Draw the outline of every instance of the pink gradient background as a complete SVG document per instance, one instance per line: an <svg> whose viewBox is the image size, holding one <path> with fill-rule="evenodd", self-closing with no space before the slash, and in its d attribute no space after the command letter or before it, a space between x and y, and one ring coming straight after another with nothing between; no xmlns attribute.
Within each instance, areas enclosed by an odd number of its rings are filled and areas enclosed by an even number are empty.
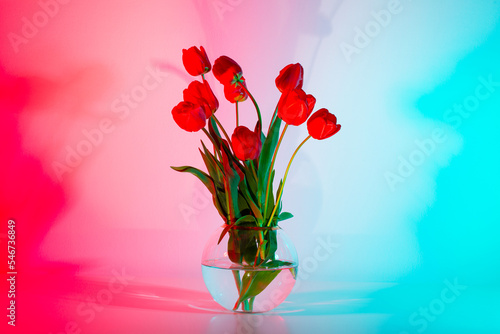
<svg viewBox="0 0 500 334"><path fill-rule="evenodd" d="M217 10L215 3L200 1L71 1L65 4L54 1L2 1L0 41L1 89L1 130L4 143L1 147L1 209L2 233L6 233L7 219L15 219L17 226L17 330L34 330L43 332L85 329L88 320L95 330L99 327L90 315L78 308L89 292L112 279L114 271L125 272L137 282L155 282L150 287L179 286L206 294L201 280L199 259L205 241L221 222L200 185L191 177L178 175L170 169L170 165L199 165L201 160L196 149L201 135L184 133L171 119L170 110L182 97L182 89L193 79L184 72L180 57L182 49L194 45L204 45L213 61L218 55L227 54L239 61L251 88L264 110L271 110L279 97L273 79L284 65L299 60L294 57L300 35L320 32L321 20L316 23L319 3L289 6L283 1L257 6L241 1ZM222 102L222 88L214 84L214 89L221 99L220 117L223 122L233 122L232 104ZM148 84L147 96L126 104L124 99ZM158 288L161 296L183 296L182 290ZM243 108L242 121L254 121L254 113L248 104ZM121 305L150 308L139 299ZM77 328L65 327L72 319L76 320ZM298 20L305 10L310 14L305 20ZM269 112L263 114L266 122L271 118ZM86 133L94 136L92 146ZM2 260L2 273L8 269ZM74 157L74 151L81 153L80 158Z"/></svg>
<svg viewBox="0 0 500 334"><path fill-rule="evenodd" d="M0 0L0 176L0 232L4 248L8 218L17 221L18 305L18 332L61 333L72 320L86 333L107 333L107 323L121 322L123 328L142 320L146 325L151 310L185 310L182 299L199 300L199 306L214 307L204 287L200 269L200 257L204 243L221 222L204 189L195 178L173 172L169 165L203 166L197 148L202 135L184 132L174 124L169 110L182 99L182 91L192 79L182 68L181 49L203 44L212 60L224 54L236 59L243 69L249 88L258 99L266 125L280 95L273 82L283 65L300 61L305 69L305 88L318 98L317 106L332 109L343 126L341 134L329 143L313 143L299 158L285 198L296 218L286 226L300 253L311 254L318 235L331 232L355 243L342 249L342 258L351 260L342 273L335 270L344 260L334 259L313 275L313 280L393 281L418 264L418 250L409 224L398 223L419 215L425 208L413 204L413 194L391 194L380 175L393 161L388 151L401 149L401 144L394 143L390 134L411 137L429 125L425 119L410 121L397 114L399 106L379 103L401 85L404 69L418 91L450 73L449 66L435 67L445 59L458 59L490 30L488 8L482 8L483 24L462 32L461 40L439 36L433 40L417 39L430 31L413 32L414 44L401 48L391 61L378 51L388 44L386 37L402 42L411 37L399 35L395 26L372 47L363 50L354 64L347 64L337 45L352 38L352 27L368 20L358 9L366 3L359 1L246 1L74 0L64 4L48 0L41 3L59 4L57 10L19 45L12 44L12 32L23 37L24 17L31 21L43 9L38 1ZM113 295L112 307L144 310L144 314L129 312L130 317L113 318L113 314L95 310L95 319L83 316L77 307L110 284L116 271L132 277L126 294ZM228 127L234 122L233 106L224 100L221 86L209 75L210 82L221 104L218 116ZM286 159L305 135L305 129L290 129L278 169L282 172ZM460 139L453 136L437 155L444 166L460 148ZM177 331L186 330L186 321L170 314L160 326ZM253 124L256 116L249 102L242 106L242 123ZM281 318L269 318L269 328L284 332ZM79 148L89 153L77 160L68 153ZM447 21L444 29L460 29L459 19ZM55 164L67 164L69 158L75 166L58 173ZM428 5L414 5L422 16L432 13ZM146 92L143 99L125 102L134 92ZM373 250L373 236L388 243L383 247ZM432 200L432 189L424 188L418 195ZM0 255L0 272L7 271L3 249ZM378 69L365 64L370 57L380 61ZM434 178L434 169L423 172L421 179ZM0 295L5 299L6 285L2 275ZM384 122L385 133L377 137L376 130ZM192 322L192 333L199 332L202 325ZM431 57L418 57L424 46ZM447 10L456 10L457 16L466 14L449 4ZM89 147L87 134L93 134L95 142ZM360 247L368 258L357 258ZM387 253L392 257L390 263L382 263ZM373 150L378 147L388 147L383 153ZM386 2L379 1L376 8L384 8ZM448 42L447 50L437 47ZM337 209L334 221L330 212Z"/></svg>

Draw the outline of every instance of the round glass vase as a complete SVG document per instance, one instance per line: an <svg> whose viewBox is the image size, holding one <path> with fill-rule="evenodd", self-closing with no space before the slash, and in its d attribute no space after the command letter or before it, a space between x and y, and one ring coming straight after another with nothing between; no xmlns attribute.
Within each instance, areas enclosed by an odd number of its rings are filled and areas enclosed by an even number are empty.
<svg viewBox="0 0 500 334"><path fill-rule="evenodd" d="M210 293L215 301L228 310L236 312L246 312L251 313L266 312L280 305L290 293L296 281L298 265L298 257L293 243L280 227L230 226L224 224L210 237L204 248L201 264L204 281Z"/></svg>

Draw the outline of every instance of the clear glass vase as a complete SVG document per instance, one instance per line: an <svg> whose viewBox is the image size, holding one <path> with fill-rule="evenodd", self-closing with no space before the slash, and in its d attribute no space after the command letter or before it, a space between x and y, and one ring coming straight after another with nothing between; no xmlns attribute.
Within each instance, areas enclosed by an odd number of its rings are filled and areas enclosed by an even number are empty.
<svg viewBox="0 0 500 334"><path fill-rule="evenodd" d="M204 248L201 264L204 281L214 300L226 309L237 312L266 312L276 307L286 299L295 284L298 266L298 258L294 245L288 237L280 227L230 226L224 224L210 237Z"/></svg>

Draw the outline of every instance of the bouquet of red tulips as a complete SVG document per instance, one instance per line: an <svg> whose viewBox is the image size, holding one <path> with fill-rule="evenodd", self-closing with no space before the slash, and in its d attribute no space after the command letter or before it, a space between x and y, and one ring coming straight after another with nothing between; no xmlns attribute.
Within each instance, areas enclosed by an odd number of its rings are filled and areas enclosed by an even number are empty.
<svg viewBox="0 0 500 334"><path fill-rule="evenodd" d="M272 241L275 237L273 228L265 232L257 243L247 242L230 229L235 226L276 227L280 221L294 217L289 212L282 212L281 199L289 170L294 157L305 142L311 138L320 140L328 138L337 133L341 127L337 122L336 117L325 108L320 109L310 116L315 106L316 99L302 90L303 80L303 67L299 64L290 64L282 69L275 81L281 96L274 112L267 130L267 134L263 133L261 112L257 103L247 87L241 67L233 60L226 56L218 57L212 66L203 47L193 47L183 50L182 60L185 68L190 75L201 76L201 81L194 80L183 93L184 100L172 109L173 120L183 129L190 132L203 131L213 146L213 151L209 150L203 142L200 151L208 172L189 166L172 167L175 171L191 173L201 180L213 196L213 202L226 226L220 237L219 243L226 233L230 233L229 257L233 263L242 265L276 267L283 265L274 255L276 243ZM300 144L291 157L283 177L275 193L273 189L273 183L275 175L274 167L278 151L288 126L298 126L306 122L309 134ZM219 103L204 76L211 71L216 79L223 85L225 98L236 105L236 126L231 137L216 117ZM257 112L257 121L253 130L239 123L238 105L250 98ZM242 290L236 306L248 298ZM282 122L286 122L282 130Z"/></svg>

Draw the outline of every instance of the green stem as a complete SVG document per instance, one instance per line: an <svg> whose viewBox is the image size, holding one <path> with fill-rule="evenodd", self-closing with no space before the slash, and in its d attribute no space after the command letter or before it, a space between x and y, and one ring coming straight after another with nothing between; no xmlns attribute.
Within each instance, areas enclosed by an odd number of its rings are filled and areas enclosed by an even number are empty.
<svg viewBox="0 0 500 334"><path fill-rule="evenodd" d="M282 132L278 141L277 146L274 152L270 167L268 173L268 180L266 190L265 205L264 212L264 216L266 215L267 211L269 196L269 191L271 180L271 172L273 171L276 158L277 154L278 151L288 126L288 124L286 124Z"/></svg>
<svg viewBox="0 0 500 334"><path fill-rule="evenodd" d="M304 139L294 152L288 164L283 180L283 184L282 186L275 205L269 220L268 225L269 227L271 223L279 203L280 202L283 191L285 185L289 170L295 156L299 150L307 140L311 138L310 134L309 136Z"/></svg>
<svg viewBox="0 0 500 334"><path fill-rule="evenodd" d="M255 295L253 298L252 296L249 300L249 311L253 311L253 304L255 299Z"/></svg>
<svg viewBox="0 0 500 334"><path fill-rule="evenodd" d="M233 276L237 287L238 295L242 294L241 293L241 282L239 274L239 270L232 270ZM253 306L254 305L250 305L248 300L244 300L246 301L243 301L243 310L251 310ZM253 301L254 300L250 301L253 302ZM233 309L236 310L236 309L237 308Z"/></svg>
<svg viewBox="0 0 500 334"><path fill-rule="evenodd" d="M247 300L243 301L243 310L247 311L251 311L251 307L253 306L250 306L248 298Z"/></svg>
<svg viewBox="0 0 500 334"><path fill-rule="evenodd" d="M240 126L239 125L239 114L238 105L238 101L235 102L236 106L236 127Z"/></svg>
<svg viewBox="0 0 500 334"><path fill-rule="evenodd" d="M238 292L239 295L241 290L240 285L241 287L241 282L239 274L239 270L232 270L233 275L236 285Z"/></svg>
<svg viewBox="0 0 500 334"><path fill-rule="evenodd" d="M251 99L256 109L258 116L259 123L262 124L262 121L261 114L260 110L256 101L252 95L246 87L239 80L239 84L240 84L242 88L245 92Z"/></svg>

